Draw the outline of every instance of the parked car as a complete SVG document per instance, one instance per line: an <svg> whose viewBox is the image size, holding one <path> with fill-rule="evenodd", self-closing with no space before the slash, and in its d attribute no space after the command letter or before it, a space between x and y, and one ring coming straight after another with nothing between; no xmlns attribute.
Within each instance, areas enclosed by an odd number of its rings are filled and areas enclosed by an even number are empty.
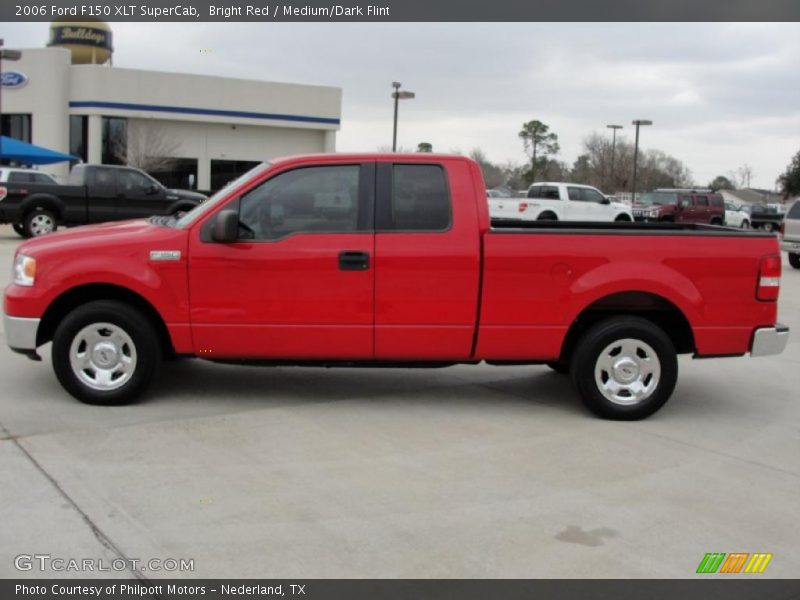
<svg viewBox="0 0 800 600"><path fill-rule="evenodd" d="M32 169L9 167L0 167L0 185L7 183L38 183L56 185L59 183L51 175Z"/></svg>
<svg viewBox="0 0 800 600"><path fill-rule="evenodd" d="M558 182L543 182L530 185L525 199L511 198L489 198L490 215L494 219L508 219L570 221L633 221L629 207L621 203L613 202L596 188L586 185Z"/></svg>
<svg viewBox="0 0 800 600"><path fill-rule="evenodd" d="M508 365L548 363L560 370L567 365L581 398L591 410L608 419L639 419L656 411L669 399L677 380L679 353L697 357L774 354L784 350L789 329L775 322L782 261L775 235L697 225L533 221L504 219L491 223L479 164L465 157L419 154L334 154L282 159L261 166L181 218L158 218L79 228L23 242L14 258L13 282L5 289L5 338L11 349L37 359L37 347L52 341L52 364L59 381L74 397L89 403L119 404L140 397L165 356L192 356L224 363L441 367L459 363ZM353 194L347 215L319 214L307 194L344 190ZM719 264L725 264L724 285L720 285Z"/></svg>
<svg viewBox="0 0 800 600"><path fill-rule="evenodd" d="M781 243L781 248L788 253L789 262L792 267L796 269L800 269L800 200L796 200L789 209L782 224L781 233L782 238Z"/></svg>
<svg viewBox="0 0 800 600"><path fill-rule="evenodd" d="M750 214L740 206L729 202L725 202L725 224L730 227L749 228L750 224Z"/></svg>
<svg viewBox="0 0 800 600"><path fill-rule="evenodd" d="M783 221L785 215L773 207L770 207L764 204L750 205L747 209L750 215L751 226L755 229L761 229L768 232L778 231Z"/></svg>
<svg viewBox="0 0 800 600"><path fill-rule="evenodd" d="M75 225L138 218L154 215L167 215L190 210L207 198L196 192L168 189L148 174L138 169L120 166L79 164L73 167L67 185L59 185L54 182L16 182L12 180L0 186L0 223L11 223L17 233L27 238L52 233L60 225Z"/></svg>
<svg viewBox="0 0 800 600"><path fill-rule="evenodd" d="M707 191L681 190L657 190L641 195L633 205L632 210L634 218L638 221L658 222L693 223L701 224L724 225L725 221L725 210L724 201L721 195Z"/></svg>

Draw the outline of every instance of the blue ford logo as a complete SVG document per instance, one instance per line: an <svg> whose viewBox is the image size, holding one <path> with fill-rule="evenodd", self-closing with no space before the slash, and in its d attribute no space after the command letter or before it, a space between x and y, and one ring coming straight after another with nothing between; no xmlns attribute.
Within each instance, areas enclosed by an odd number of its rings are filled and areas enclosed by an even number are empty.
<svg viewBox="0 0 800 600"><path fill-rule="evenodd" d="M7 72L3 72L0 80L0 84L2 87L15 88L24 86L28 82L28 77L21 72L9 71Z"/></svg>

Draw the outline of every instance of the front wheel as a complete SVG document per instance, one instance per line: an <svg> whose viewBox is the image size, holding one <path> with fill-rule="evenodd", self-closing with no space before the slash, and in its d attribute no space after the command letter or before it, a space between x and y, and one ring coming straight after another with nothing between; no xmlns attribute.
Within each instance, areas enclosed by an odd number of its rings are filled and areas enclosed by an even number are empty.
<svg viewBox="0 0 800 600"><path fill-rule="evenodd" d="M135 400L141 395L156 373L161 361L162 354L158 335L152 323L141 313L129 305L115 301L100 300L88 303L77 308L67 315L55 331L52 348L52 362L58 380L71 395L84 403L114 405L127 403Z"/></svg>
<svg viewBox="0 0 800 600"><path fill-rule="evenodd" d="M795 269L800 269L800 254L796 253L789 253L788 257L790 265Z"/></svg>
<svg viewBox="0 0 800 600"><path fill-rule="evenodd" d="M632 220L630 216L626 214L620 214L615 218L615 222L631 222Z"/></svg>
<svg viewBox="0 0 800 600"><path fill-rule="evenodd" d="M599 416L616 420L638 420L653 414L667 402L676 385L678 369L676 351L671 341L662 329L650 321L637 317L613 317L597 323L581 337L574 352L571 367L573 381L583 401L589 409Z"/></svg>

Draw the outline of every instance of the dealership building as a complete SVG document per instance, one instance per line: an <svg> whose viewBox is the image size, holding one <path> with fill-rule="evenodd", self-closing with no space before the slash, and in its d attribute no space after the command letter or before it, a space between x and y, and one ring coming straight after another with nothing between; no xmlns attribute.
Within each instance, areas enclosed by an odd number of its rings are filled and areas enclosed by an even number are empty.
<svg viewBox="0 0 800 600"><path fill-rule="evenodd" d="M106 24L98 21L77 23L53 22L50 31L50 42L46 48L22 49L20 60L2 62L2 134L77 157L86 163L141 165L168 186L213 191L261 161L283 155L334 151L341 114L341 88L120 68L112 66L112 33ZM41 167L64 181L70 164L64 163Z"/></svg>

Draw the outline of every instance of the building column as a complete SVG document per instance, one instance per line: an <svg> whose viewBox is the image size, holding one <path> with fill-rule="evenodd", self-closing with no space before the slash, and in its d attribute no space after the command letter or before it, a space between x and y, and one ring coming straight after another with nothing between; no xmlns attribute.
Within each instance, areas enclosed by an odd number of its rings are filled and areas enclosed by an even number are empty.
<svg viewBox="0 0 800 600"><path fill-rule="evenodd" d="M336 150L336 130L326 130L324 133L324 152L329 153L334 153Z"/></svg>
<svg viewBox="0 0 800 600"><path fill-rule="evenodd" d="M90 164L102 164L102 115L88 115L87 138L87 162Z"/></svg>
<svg viewBox="0 0 800 600"><path fill-rule="evenodd" d="M198 190L207 191L211 189L211 178L210 159L206 156L200 156L197 165L198 170L196 188Z"/></svg>

